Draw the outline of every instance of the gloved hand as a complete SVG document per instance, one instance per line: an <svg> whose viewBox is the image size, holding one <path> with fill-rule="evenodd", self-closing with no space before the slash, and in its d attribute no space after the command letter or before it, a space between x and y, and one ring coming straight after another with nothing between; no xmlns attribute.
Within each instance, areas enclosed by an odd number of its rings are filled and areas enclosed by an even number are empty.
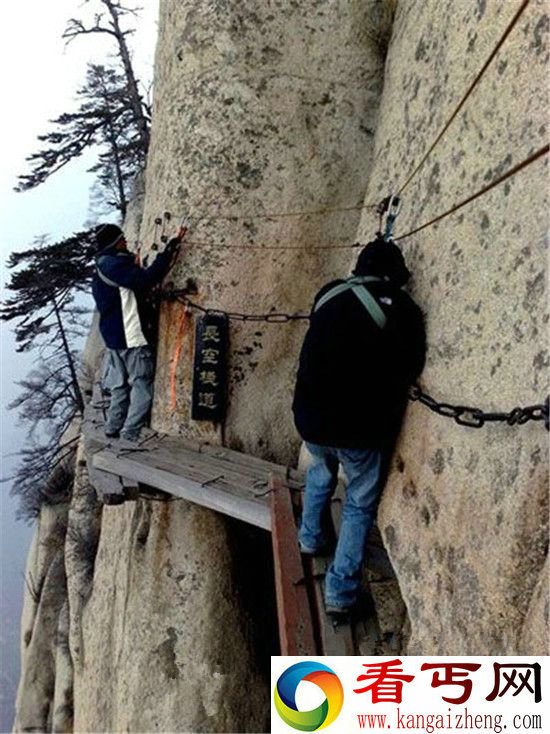
<svg viewBox="0 0 550 734"><path fill-rule="evenodd" d="M175 237L170 239L167 244L165 249L165 253L171 257L177 254L180 248L181 240L179 237Z"/></svg>

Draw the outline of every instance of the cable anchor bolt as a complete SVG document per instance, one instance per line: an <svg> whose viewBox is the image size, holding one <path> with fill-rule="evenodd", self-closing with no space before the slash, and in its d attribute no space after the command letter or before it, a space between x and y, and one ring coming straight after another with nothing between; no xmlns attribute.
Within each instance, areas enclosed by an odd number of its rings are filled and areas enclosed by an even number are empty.
<svg viewBox="0 0 550 734"><path fill-rule="evenodd" d="M386 206L387 215L384 233L384 241L389 242L392 238L394 225L401 208L401 201L400 197L396 195L393 195L388 198L387 208Z"/></svg>

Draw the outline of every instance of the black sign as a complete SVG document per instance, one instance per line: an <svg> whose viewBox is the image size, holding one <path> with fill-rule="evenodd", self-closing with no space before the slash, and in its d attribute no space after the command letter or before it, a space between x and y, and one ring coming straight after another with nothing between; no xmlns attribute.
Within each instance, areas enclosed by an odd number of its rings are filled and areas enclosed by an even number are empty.
<svg viewBox="0 0 550 734"><path fill-rule="evenodd" d="M214 313L204 315L197 320L196 330L193 384L192 407L191 416L193 420L205 420L217 423L222 423L226 413L227 369L227 357L229 341L229 331L227 315Z"/></svg>

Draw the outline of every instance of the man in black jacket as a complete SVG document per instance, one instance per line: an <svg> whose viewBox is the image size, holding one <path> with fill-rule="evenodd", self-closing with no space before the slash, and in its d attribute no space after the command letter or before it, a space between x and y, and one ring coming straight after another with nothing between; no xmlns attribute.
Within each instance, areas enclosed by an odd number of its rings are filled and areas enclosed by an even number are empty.
<svg viewBox="0 0 550 734"><path fill-rule="evenodd" d="M322 550L326 543L321 518L336 486L339 463L348 479L341 528L334 556L325 579L325 604L328 613L346 613L356 601L360 585L361 571L368 534L373 523L385 469L406 405L408 389L423 369L425 357L425 335L422 313L411 297L401 290L411 275L396 244L379 238L365 247L360 253L352 279L333 281L322 288L315 298L309 327L302 348L293 405L295 424L313 459L307 475L302 522L299 537L302 553L314 554Z"/></svg>

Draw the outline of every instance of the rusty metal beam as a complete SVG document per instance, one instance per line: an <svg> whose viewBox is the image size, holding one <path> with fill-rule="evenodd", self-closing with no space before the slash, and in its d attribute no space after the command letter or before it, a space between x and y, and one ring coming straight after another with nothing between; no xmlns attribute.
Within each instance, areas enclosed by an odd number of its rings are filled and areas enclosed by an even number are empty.
<svg viewBox="0 0 550 734"><path fill-rule="evenodd" d="M304 570L297 542L297 533L290 491L279 477L271 475L269 480L272 502L272 536L277 604L281 655L315 655L316 651L310 606L306 586L304 582Z"/></svg>

